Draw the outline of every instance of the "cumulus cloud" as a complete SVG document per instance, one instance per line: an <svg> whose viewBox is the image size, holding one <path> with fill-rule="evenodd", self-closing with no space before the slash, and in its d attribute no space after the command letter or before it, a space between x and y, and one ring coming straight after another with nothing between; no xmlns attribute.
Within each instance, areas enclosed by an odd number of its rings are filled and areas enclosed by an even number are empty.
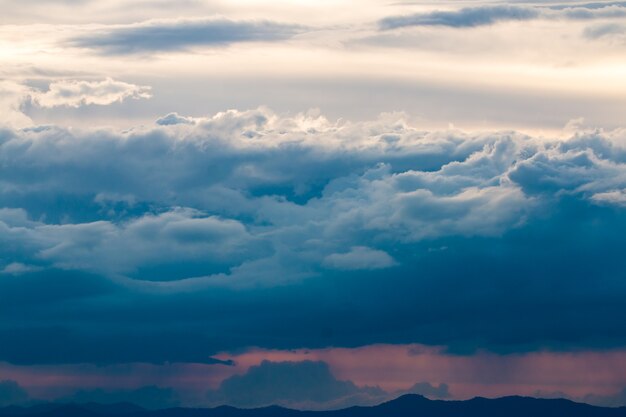
<svg viewBox="0 0 626 417"><path fill-rule="evenodd" d="M400 113L358 123L330 121L315 112L285 117L263 108L249 111L229 111L193 119L194 123L158 124L120 132L106 129L70 130L55 126L3 130L0 134L0 207L0 270L19 272L19 278L5 273L0 280L0 312L26 316L19 328L0 322L0 359L23 363L61 363L69 358L108 363L134 360L204 362L218 352L254 345L269 348L345 346L394 341L444 345L459 353L482 347L498 351L528 350L538 347L616 346L625 343L621 311L623 257L616 255L624 240L619 226L626 223L620 191L626 189L626 152L624 131L580 131L567 140L537 138L515 132L465 133L458 131L427 132L408 124ZM564 279L569 284L556 303L546 299L546 287L561 287ZM581 296L587 297L581 312L595 318L580 324ZM144 325L158 317L158 328ZM45 304L37 294L47 294ZM35 349L45 343L47 351Z"/></svg>
<svg viewBox="0 0 626 417"><path fill-rule="evenodd" d="M129 98L134 99L146 99L151 97L150 87L136 85L114 80L109 77L102 81L93 81L67 80L54 82L50 84L47 91L43 92L37 92L30 94L34 101L40 106L46 108L61 106L74 107L78 107L88 105L109 105Z"/></svg>
<svg viewBox="0 0 626 417"><path fill-rule="evenodd" d="M181 116L177 113L173 112L175 113L170 113L158 119L157 119L156 123L163 126L181 124L192 124L195 122L192 118Z"/></svg>
<svg viewBox="0 0 626 417"><path fill-rule="evenodd" d="M235 21L222 18L205 19L154 20L130 25L122 25L111 28L103 28L96 34L86 34L69 41L72 46L94 49L105 54L125 54L183 50L191 47L206 46L218 47L240 42L276 41L290 38L302 31L302 27L296 25L284 24L268 21Z"/></svg>
<svg viewBox="0 0 626 417"><path fill-rule="evenodd" d="M103 131L76 135L56 128L25 132L18 137L7 138L0 149L6 164L7 193L30 205L46 194L69 194L94 207L90 222L66 220L76 215L68 212L66 206L48 207L43 215L48 219L67 219L62 223L28 220L23 228L25 212L20 214L20 224L3 223L12 241L29 249L30 257L55 267L119 274L139 274L148 278L165 260L222 261L222 268L184 277L200 276L233 268L232 275L246 275L245 271L258 257L274 254L273 262L264 261L263 269L254 268L254 273L262 282L265 268L286 257L297 270L312 272L320 265L338 269L379 269L397 264L384 248L399 242L411 242L451 235L495 236L522 224L536 203L505 177L509 165L523 147L531 151L536 144L529 139L496 136L468 138L419 132L400 124L390 127L333 124L321 117L281 118L264 109L246 112L228 112L196 121L196 125L171 125L121 135ZM267 271L273 282L288 278L289 273L276 273L273 266ZM16 187L25 178L26 170L39 178L26 187ZM150 206L161 214L146 213Z"/></svg>
<svg viewBox="0 0 626 417"><path fill-rule="evenodd" d="M24 111L27 105L33 105L45 108L61 107L62 106L75 108L88 105L109 105L121 102L127 99L146 99L151 97L150 87L137 85L115 80L111 78L107 78L101 81L69 80L53 81L45 91L12 81L0 81L0 126L5 126L11 128L21 128L32 127L34 124L32 120Z"/></svg>
<svg viewBox="0 0 626 417"><path fill-rule="evenodd" d="M255 241L242 224L234 220L225 220L212 216L205 216L190 209L177 209L156 215L147 214L124 224L115 224L106 221L69 225L49 225L33 221L25 228L6 219L0 225L5 237L0 240L14 243L21 242L35 244L34 258L51 262L53 266L68 269L77 269L114 275L121 273L132 274L142 267L151 266L141 274L144 279L155 281L177 279L177 273L191 273L205 271L220 265L227 265L236 259L240 262L244 259L253 259L258 255L253 252ZM27 267L21 264L11 263L4 268L4 272L27 272ZM177 271L166 268L175 261ZM256 251L264 252L257 244ZM183 262L187 263L186 268L179 266Z"/></svg>
<svg viewBox="0 0 626 417"><path fill-rule="evenodd" d="M4 380L0 382L0 407L3 407L11 405L20 405L25 403L29 401L30 397L27 391L23 388L16 382L11 380Z"/></svg>

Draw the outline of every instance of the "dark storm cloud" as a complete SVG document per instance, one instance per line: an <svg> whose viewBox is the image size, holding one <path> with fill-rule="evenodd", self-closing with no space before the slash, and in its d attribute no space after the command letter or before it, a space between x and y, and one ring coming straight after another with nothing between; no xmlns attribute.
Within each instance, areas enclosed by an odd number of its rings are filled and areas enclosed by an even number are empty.
<svg viewBox="0 0 626 417"><path fill-rule="evenodd" d="M626 286L622 278L626 260L622 255L626 222L626 151L623 132L582 131L566 141L539 139L513 132L467 134L457 131L425 132L407 125L400 114L360 123L332 123L315 114L281 117L263 109L245 112L230 111L208 118L184 118L188 122L119 132L104 130L71 131L55 127L1 131L0 139L0 235L0 360L20 364L53 363L190 362L217 363L211 355L252 346L278 349L416 342L444 346L458 354L483 349L501 352L517 352L548 348L562 350L626 346L626 328L622 317Z"/></svg>
<svg viewBox="0 0 626 417"><path fill-rule="evenodd" d="M183 20L153 21L137 24L103 29L96 34L86 34L71 40L70 45L93 49L105 54L125 54L183 50L191 47L202 46L209 46L218 47L240 42L273 41L288 39L302 31L302 27L268 21L234 21L226 19L206 19L202 20Z"/></svg>

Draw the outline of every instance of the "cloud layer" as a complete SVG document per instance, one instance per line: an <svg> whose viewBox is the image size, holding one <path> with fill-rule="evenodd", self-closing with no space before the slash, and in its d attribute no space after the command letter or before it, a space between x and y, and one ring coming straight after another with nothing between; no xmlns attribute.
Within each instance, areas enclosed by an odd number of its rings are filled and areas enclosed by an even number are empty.
<svg viewBox="0 0 626 417"><path fill-rule="evenodd" d="M170 117L172 123L119 132L105 129L71 130L55 127L33 127L21 130L3 129L0 141L1 180L0 185L0 308L2 312L0 360L18 363L214 362L213 353L247 347L292 348L416 342L448 346L452 352L471 352L478 348L502 352L626 345L620 313L626 288L619 278L625 265L618 254L623 238L619 228L626 220L622 195L626 188L624 131L580 131L568 140L551 140L510 132L468 134L458 131L426 132L406 124L402 114L385 115L378 120L358 123L332 122L313 112L285 118L266 109L223 112L207 118ZM20 316L19 329L11 318Z"/></svg>

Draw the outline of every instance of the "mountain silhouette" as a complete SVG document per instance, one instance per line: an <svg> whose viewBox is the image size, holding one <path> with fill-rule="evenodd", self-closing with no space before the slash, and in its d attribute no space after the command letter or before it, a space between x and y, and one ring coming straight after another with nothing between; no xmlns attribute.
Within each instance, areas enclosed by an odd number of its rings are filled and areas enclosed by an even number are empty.
<svg viewBox="0 0 626 417"><path fill-rule="evenodd" d="M495 399L479 398L463 401L430 400L422 396L409 394L379 405L370 407L361 407L357 406L339 410L323 411L301 411L275 406L252 409L240 409L228 406L204 409L198 408L174 408L158 410L147 410L132 404L125 403L109 405L91 403L87 404L44 404L31 407L19 407L13 406L0 408L0 417L182 417L626 417L626 407L614 408L603 408L561 399L541 399L514 396Z"/></svg>

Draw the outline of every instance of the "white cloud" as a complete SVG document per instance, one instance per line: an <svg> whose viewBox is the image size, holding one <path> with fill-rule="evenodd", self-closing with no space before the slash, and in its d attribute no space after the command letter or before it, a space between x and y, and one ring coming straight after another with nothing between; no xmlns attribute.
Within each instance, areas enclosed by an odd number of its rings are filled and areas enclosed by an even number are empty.
<svg viewBox="0 0 626 417"><path fill-rule="evenodd" d="M0 272L0 274L18 275L31 272L35 272L41 270L42 268L36 266L30 265L26 265L18 262L14 262L5 266Z"/></svg>
<svg viewBox="0 0 626 417"><path fill-rule="evenodd" d="M371 269L388 267L403 261L388 249L453 236L497 237L528 223L553 197L568 194L597 203L620 200L615 192L626 188L625 153L623 131L578 133L568 141L538 139L513 132L469 134L457 131L426 132L408 125L403 114L387 114L379 119L359 123L331 122L315 111L286 118L263 108L249 111L225 111L210 117L193 118L194 124L158 125L121 132L100 129L70 130L54 127L13 131L0 139L1 168L0 201L30 208L0 210L1 241L9 242L25 262L151 280L196 278L184 285L238 285L285 282L316 275L322 267L338 269ZM188 266L175 273L168 269L177 264ZM74 205L61 204L63 200L76 201ZM64 196L52 201L49 196Z"/></svg>
<svg viewBox="0 0 626 417"><path fill-rule="evenodd" d="M0 126L7 126L13 128L20 128L31 125L33 123L31 119L23 113L21 107L24 102L29 96L30 90L26 87L18 83L7 81L0 81Z"/></svg>
<svg viewBox="0 0 626 417"><path fill-rule="evenodd" d="M114 80L109 77L104 80L98 81L67 80L54 82L49 85L48 91L31 93L32 98L39 106L48 108L61 106L74 107L78 107L88 105L109 105L117 102L121 102L128 98L135 99L146 99L151 97L150 87L136 85Z"/></svg>
<svg viewBox="0 0 626 417"><path fill-rule="evenodd" d="M324 259L324 265L328 267L343 270L379 269L382 269L394 266L396 263L390 255L383 251L361 246L355 246L348 252L331 254Z"/></svg>

